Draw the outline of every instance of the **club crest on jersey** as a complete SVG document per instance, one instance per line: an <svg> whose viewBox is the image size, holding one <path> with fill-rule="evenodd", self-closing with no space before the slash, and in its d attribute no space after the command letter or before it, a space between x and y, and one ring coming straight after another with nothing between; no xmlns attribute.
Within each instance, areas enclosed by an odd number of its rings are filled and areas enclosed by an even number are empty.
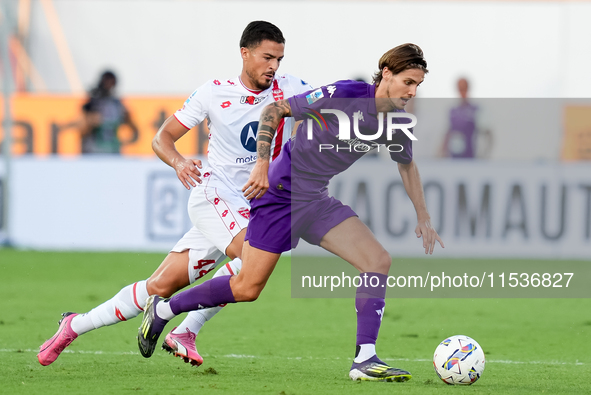
<svg viewBox="0 0 591 395"><path fill-rule="evenodd" d="M283 90L279 89L273 89L272 94L273 92L273 96L276 101L282 100L284 99L284 95Z"/></svg>
<svg viewBox="0 0 591 395"><path fill-rule="evenodd" d="M250 212L248 208L244 207L242 207L237 210L239 214L243 216L244 218L249 219L250 219Z"/></svg>
<svg viewBox="0 0 591 395"><path fill-rule="evenodd" d="M283 90L280 89L278 85L277 80L274 80L273 83L273 88L272 93L275 100L276 101L282 100L284 99L284 95Z"/></svg>
<svg viewBox="0 0 591 395"><path fill-rule="evenodd" d="M242 96L239 103L244 104L254 105L258 104L263 101L266 97L254 96Z"/></svg>

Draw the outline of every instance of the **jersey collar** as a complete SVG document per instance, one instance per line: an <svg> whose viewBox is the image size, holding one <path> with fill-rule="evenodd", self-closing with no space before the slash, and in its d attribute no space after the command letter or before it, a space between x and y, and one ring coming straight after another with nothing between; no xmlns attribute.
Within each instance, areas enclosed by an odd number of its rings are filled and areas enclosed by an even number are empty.
<svg viewBox="0 0 591 395"><path fill-rule="evenodd" d="M251 93L255 95L259 95L261 93L265 91L263 90L256 91L248 88L242 81L239 75L238 78L238 79L243 88L250 92Z"/></svg>

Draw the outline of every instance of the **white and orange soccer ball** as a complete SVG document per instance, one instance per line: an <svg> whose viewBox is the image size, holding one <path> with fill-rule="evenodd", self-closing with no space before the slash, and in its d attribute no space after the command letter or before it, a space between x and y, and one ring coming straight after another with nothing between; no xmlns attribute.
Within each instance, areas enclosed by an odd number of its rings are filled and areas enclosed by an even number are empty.
<svg viewBox="0 0 591 395"><path fill-rule="evenodd" d="M473 339L467 336L461 335L456 335L448 338L441 342L437 347L434 354L433 361L435 371L441 380L450 385L470 385L477 381L481 376L485 367L485 356L483 351L479 344Z"/></svg>

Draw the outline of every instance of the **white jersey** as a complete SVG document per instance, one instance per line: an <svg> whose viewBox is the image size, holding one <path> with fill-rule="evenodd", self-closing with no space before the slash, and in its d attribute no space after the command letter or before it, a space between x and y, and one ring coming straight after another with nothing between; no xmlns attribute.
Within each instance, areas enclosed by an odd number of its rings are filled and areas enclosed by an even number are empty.
<svg viewBox="0 0 591 395"><path fill-rule="evenodd" d="M208 166L215 174L217 179L229 188L241 190L246 183L257 159L256 140L259 119L263 108L269 104L311 90L311 86L299 78L287 74L285 75L276 75L270 87L263 91L253 91L245 87L239 77L227 80L211 80L193 92L181 109L174 114L178 121L189 130L207 118L209 127ZM295 122L293 118L284 118L278 128L271 149L272 160L277 157L284 143L289 139Z"/></svg>

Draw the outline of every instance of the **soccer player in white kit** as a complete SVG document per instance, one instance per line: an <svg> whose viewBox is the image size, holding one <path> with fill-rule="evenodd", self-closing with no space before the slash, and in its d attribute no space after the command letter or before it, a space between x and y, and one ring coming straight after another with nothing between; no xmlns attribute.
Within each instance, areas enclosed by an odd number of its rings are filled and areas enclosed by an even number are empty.
<svg viewBox="0 0 591 395"><path fill-rule="evenodd" d="M211 80L193 92L181 108L164 122L153 141L153 149L160 158L175 170L179 179L187 189L193 187L188 204L188 212L193 226L173 248L150 278L126 286L112 298L85 314L63 313L57 333L40 347L38 359L42 365L48 365L55 361L63 350L80 335L94 329L128 320L140 314L144 308L149 295L168 297L200 278L218 265L228 256L231 260L217 271L215 276L237 274L241 267L240 256L248 222L250 205L241 191L256 161L256 135L261 111L268 104L310 90L310 86L302 80L289 75L275 74L284 55L285 40L280 30L272 24L264 21L254 21L246 27L239 43L244 66L239 77ZM195 338L201 327L223 307L217 307L191 312L181 324L166 336L163 348L197 367L204 361L195 348ZM210 130L207 167L203 167L201 161L184 158L175 148L175 142L195 126L207 119ZM290 138L295 123L292 117L280 125L272 150L272 160L279 155L283 143Z"/></svg>

